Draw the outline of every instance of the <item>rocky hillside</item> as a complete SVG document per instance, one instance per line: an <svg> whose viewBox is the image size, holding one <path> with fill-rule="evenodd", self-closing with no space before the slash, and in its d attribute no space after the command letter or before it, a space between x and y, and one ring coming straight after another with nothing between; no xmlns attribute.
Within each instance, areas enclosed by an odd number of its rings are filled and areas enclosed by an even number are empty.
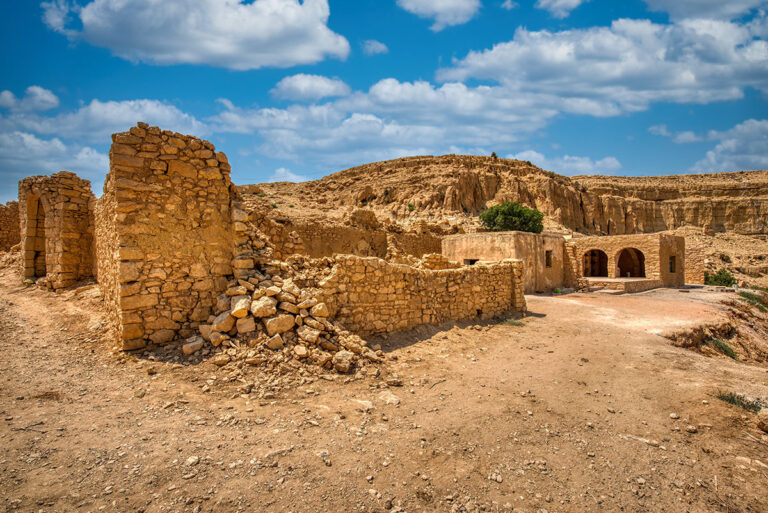
<svg viewBox="0 0 768 513"><path fill-rule="evenodd" d="M438 157L411 157L369 164L334 173L319 180L295 184L282 183L240 187L247 195L259 197L279 215L291 218L340 219L348 209L364 206L373 209L380 218L406 226L419 220L472 231L477 224L476 215L488 206L505 200L518 201L537 208L547 214L548 228L560 227L584 233L599 234L618 234L661 231L686 226L699 226L710 232L733 232L741 234L768 234L768 171L763 171L640 178L593 176L568 178L541 169L528 162L487 157L446 155Z"/></svg>

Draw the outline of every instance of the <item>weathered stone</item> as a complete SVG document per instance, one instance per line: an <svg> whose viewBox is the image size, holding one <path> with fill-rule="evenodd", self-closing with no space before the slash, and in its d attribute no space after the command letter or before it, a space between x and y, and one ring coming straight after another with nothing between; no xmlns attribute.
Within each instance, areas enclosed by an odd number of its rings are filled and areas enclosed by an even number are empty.
<svg viewBox="0 0 768 513"><path fill-rule="evenodd" d="M243 318L247 316L251 305L251 300L250 296L246 295L236 296L232 297L231 302L231 315L237 318Z"/></svg>
<svg viewBox="0 0 768 513"><path fill-rule="evenodd" d="M334 367L338 372L343 373L348 373L354 361L354 354L348 351L338 351L333 357L332 362Z"/></svg>
<svg viewBox="0 0 768 513"><path fill-rule="evenodd" d="M250 309L253 316L259 318L268 317L274 315L277 311L276 306L278 302L270 297L265 296L251 302Z"/></svg>
<svg viewBox="0 0 768 513"><path fill-rule="evenodd" d="M199 336L194 336L196 337L192 337L185 342L182 347L182 350L185 355L189 355L193 354L199 350L203 347L204 343L203 337Z"/></svg>
<svg viewBox="0 0 768 513"><path fill-rule="evenodd" d="M233 327L235 322L235 318L231 315L229 309L216 317L212 324L212 330L222 332L227 332Z"/></svg>
<svg viewBox="0 0 768 513"><path fill-rule="evenodd" d="M249 316L250 317L241 318L237 320L236 324L237 332L240 334L244 334L252 332L256 330L256 326L255 319Z"/></svg>
<svg viewBox="0 0 768 513"><path fill-rule="evenodd" d="M310 314L315 317L328 317L330 314L327 305L324 303L318 303L310 309Z"/></svg>
<svg viewBox="0 0 768 513"><path fill-rule="evenodd" d="M285 333L293 328L295 324L295 318L291 315L285 314L281 314L274 317L263 319L266 330L269 336Z"/></svg>
<svg viewBox="0 0 768 513"><path fill-rule="evenodd" d="M281 335L277 334L267 340L266 345L271 349L276 350L281 348L285 345Z"/></svg>
<svg viewBox="0 0 768 513"><path fill-rule="evenodd" d="M307 326L302 326L297 329L297 333L299 337L307 342L312 343L316 343L319 337L320 333L318 330L311 328Z"/></svg>

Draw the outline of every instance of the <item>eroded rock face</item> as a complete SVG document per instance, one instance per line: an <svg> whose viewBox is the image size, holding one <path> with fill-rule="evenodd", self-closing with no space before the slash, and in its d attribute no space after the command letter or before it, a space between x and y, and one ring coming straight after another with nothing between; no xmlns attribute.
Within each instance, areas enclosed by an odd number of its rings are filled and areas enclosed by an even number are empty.
<svg viewBox="0 0 768 513"><path fill-rule="evenodd" d="M540 169L528 162L486 157L448 155L437 157L411 157L369 164L339 172L317 181L294 184L283 193L290 197L308 197L324 210L363 206L381 220L391 217L399 222L407 220L411 224L435 215L472 228L477 214L492 205L504 201L518 201L546 213L552 226L557 225L582 233L612 235L657 232L687 226L698 226L712 232L734 232L742 234L766 234L768 228L768 171L638 178L598 176L568 178Z"/></svg>

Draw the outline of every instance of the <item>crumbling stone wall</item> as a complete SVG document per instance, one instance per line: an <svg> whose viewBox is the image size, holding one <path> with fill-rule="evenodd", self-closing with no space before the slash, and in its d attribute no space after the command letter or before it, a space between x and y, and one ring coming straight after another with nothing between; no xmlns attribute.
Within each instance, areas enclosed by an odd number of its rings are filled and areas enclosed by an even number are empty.
<svg viewBox="0 0 768 513"><path fill-rule="evenodd" d="M450 320L463 320L477 318L488 318L512 311L524 311L526 307L524 296L523 265L522 261L508 260L498 263L438 271L418 269L407 265L390 263L375 257L366 258L349 255L338 255L332 273L320 283L324 300L329 306L332 316L353 332L362 335L393 332L424 324L435 324Z"/></svg>
<svg viewBox="0 0 768 513"><path fill-rule="evenodd" d="M12 247L20 242L20 231L19 204L15 201L10 201L4 205L0 204L0 251L7 251Z"/></svg>
<svg viewBox="0 0 768 513"><path fill-rule="evenodd" d="M623 249L635 249L641 251L644 257L645 278L661 280L664 286L671 287L681 286L685 284L686 255L685 238L665 233L655 234L607 236L603 237L575 237L567 243L570 249L568 253L574 259L573 263L578 277L585 277L584 262L584 254L589 251L595 249L603 251L607 255L608 263L608 278L620 278L618 271L618 259ZM675 272L670 271L670 257L675 257Z"/></svg>
<svg viewBox="0 0 768 513"><path fill-rule="evenodd" d="M178 336L190 336L197 324L210 316L217 298L227 287L226 275L233 275L233 264L253 267L253 260L237 255L231 203L235 194L230 181L230 166L223 152L216 153L213 143L139 123L128 132L114 134L110 155L110 169L97 210L99 240L98 253L100 282L118 324L118 338L123 349L141 348L149 342L164 343Z"/></svg>
<svg viewBox="0 0 768 513"><path fill-rule="evenodd" d="M93 275L94 261L93 256L93 208L94 196L91 191L90 183L65 170L50 176L34 176L26 178L19 182L19 209L21 244L24 254L23 275L25 279L33 279L51 289L58 290Z"/></svg>

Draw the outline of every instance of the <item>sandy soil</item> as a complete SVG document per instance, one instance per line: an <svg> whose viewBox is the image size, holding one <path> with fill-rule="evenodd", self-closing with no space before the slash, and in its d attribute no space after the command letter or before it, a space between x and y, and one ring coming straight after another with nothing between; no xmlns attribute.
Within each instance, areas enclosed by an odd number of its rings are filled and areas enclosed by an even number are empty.
<svg viewBox="0 0 768 513"><path fill-rule="evenodd" d="M55 295L35 288L23 289L8 272L0 276L0 502L5 511L145 511L292 511L480 511L563 512L603 511L768 512L768 438L756 429L754 415L713 397L719 389L768 397L767 369L674 347L660 334L726 317L719 293L656 291L632 296L582 295L528 298L531 314L518 325L491 323L415 330L383 342L390 361L382 366L381 377L306 379L306 384L262 401L242 393L243 380L228 365L220 369L208 362L189 366L182 357L160 358L157 353L124 356L104 341L96 289ZM259 378L257 369L246 369L246 380Z"/></svg>

